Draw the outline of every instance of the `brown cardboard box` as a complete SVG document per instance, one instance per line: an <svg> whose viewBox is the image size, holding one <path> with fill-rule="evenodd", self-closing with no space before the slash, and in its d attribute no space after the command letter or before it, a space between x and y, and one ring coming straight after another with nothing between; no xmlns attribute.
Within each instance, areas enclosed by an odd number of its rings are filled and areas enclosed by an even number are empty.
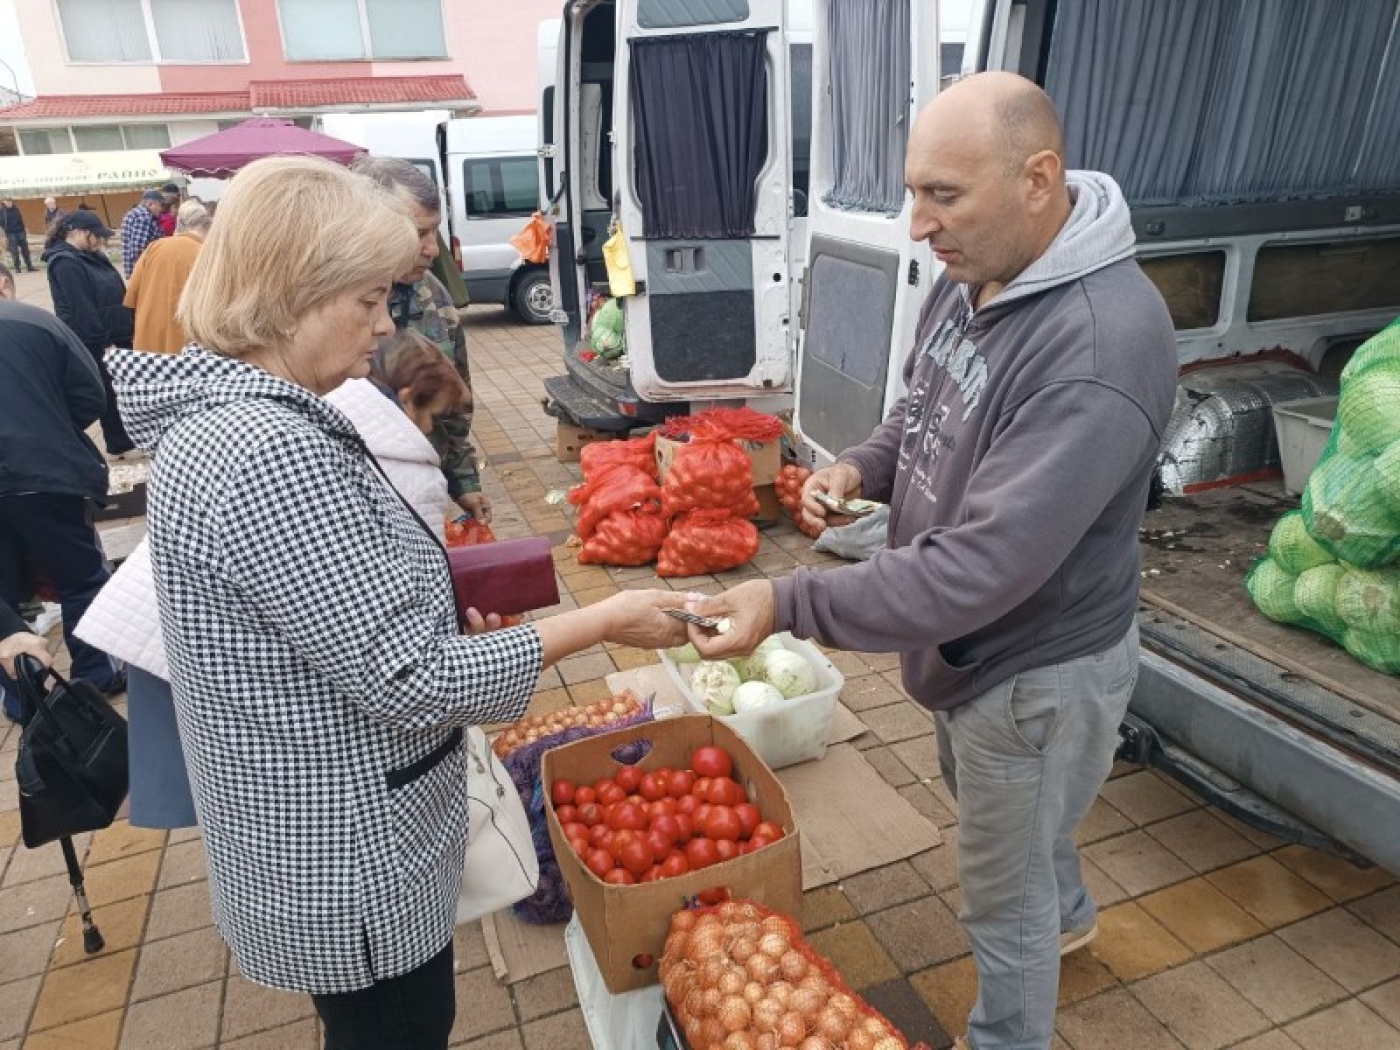
<svg viewBox="0 0 1400 1050"><path fill-rule="evenodd" d="M756 442L735 438L735 443L745 452L749 459L753 473L753 483L756 488L772 484L775 480L781 466L780 439L764 442ZM663 481L677 450L685 444L657 435L655 446L658 478Z"/></svg>
<svg viewBox="0 0 1400 1050"><path fill-rule="evenodd" d="M584 445L597 441L618 439L628 435L621 433L607 432L559 421L557 425L556 440L556 458L561 463L580 463L580 451Z"/></svg>
<svg viewBox="0 0 1400 1050"><path fill-rule="evenodd" d="M658 980L656 963L662 953L672 914L696 903L701 892L722 887L732 896L752 899L800 920L802 895L800 838L790 802L781 783L735 732L707 715L689 715L652 722L578 741L545 752L540 775L545 786L560 778L589 785L601 777L614 775L620 765L611 755L619 745L637 740L649 740L652 748L638 764L642 769L685 768L694 748L711 743L724 748L734 759L735 779L743 784L765 819L779 823L786 833L784 838L756 852L679 877L629 886L606 885L586 868L565 839L546 789L544 794L551 841L574 906L610 993L618 994L650 985Z"/></svg>

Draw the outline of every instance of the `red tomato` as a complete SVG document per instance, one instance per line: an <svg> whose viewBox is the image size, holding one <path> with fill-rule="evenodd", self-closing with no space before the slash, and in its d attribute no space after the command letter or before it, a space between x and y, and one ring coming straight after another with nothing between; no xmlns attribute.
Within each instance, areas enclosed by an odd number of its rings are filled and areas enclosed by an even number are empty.
<svg viewBox="0 0 1400 1050"><path fill-rule="evenodd" d="M673 850L660 865L663 877L674 877L685 874L690 870L690 865L685 853L679 850Z"/></svg>
<svg viewBox="0 0 1400 1050"><path fill-rule="evenodd" d="M575 791L574 804L580 807L588 803L592 803L597 801L597 795L593 788L588 786L579 786Z"/></svg>
<svg viewBox="0 0 1400 1050"><path fill-rule="evenodd" d="M718 840L736 841L741 837L743 830L741 821L735 810L728 806L714 805L699 824L706 837Z"/></svg>
<svg viewBox="0 0 1400 1050"><path fill-rule="evenodd" d="M656 773L648 773L641 779L639 789L641 796L649 801L657 801L667 796L668 792L667 780Z"/></svg>
<svg viewBox="0 0 1400 1050"><path fill-rule="evenodd" d="M627 796L625 801L645 808L650 802L638 793L634 793Z"/></svg>
<svg viewBox="0 0 1400 1050"><path fill-rule="evenodd" d="M613 832L608 848L615 859L620 859L622 850L633 843L641 840L635 831L624 831Z"/></svg>
<svg viewBox="0 0 1400 1050"><path fill-rule="evenodd" d="M585 862L590 871L599 878L605 878L615 867L613 856L608 851L601 849L591 849L585 858Z"/></svg>
<svg viewBox="0 0 1400 1050"><path fill-rule="evenodd" d="M688 794L677 800L677 815L692 815L703 802L695 794Z"/></svg>
<svg viewBox="0 0 1400 1050"><path fill-rule="evenodd" d="M774 841L781 839L785 834L781 826L774 822L768 821L763 821L755 828L754 835L762 833Z"/></svg>
<svg viewBox="0 0 1400 1050"><path fill-rule="evenodd" d="M632 873L623 868L614 868L607 872L602 878L606 883L616 885L631 885L636 883L636 880Z"/></svg>
<svg viewBox="0 0 1400 1050"><path fill-rule="evenodd" d="M650 830L661 832L674 842L679 838L681 830L679 818L672 815L662 814L652 818L649 826Z"/></svg>
<svg viewBox="0 0 1400 1050"><path fill-rule="evenodd" d="M604 823L600 823L589 828L589 840L592 845L604 848L609 848L614 833Z"/></svg>
<svg viewBox="0 0 1400 1050"><path fill-rule="evenodd" d="M586 858L588 853L593 847L586 836L578 836L576 837L570 837L568 841L571 847L580 858Z"/></svg>
<svg viewBox="0 0 1400 1050"><path fill-rule="evenodd" d="M725 839L716 840L715 844L720 861L726 861L731 860L740 855L740 847L737 841Z"/></svg>
<svg viewBox="0 0 1400 1050"><path fill-rule="evenodd" d="M695 774L688 770L670 772L667 781L667 789L669 796L675 799L680 799L691 792L696 782Z"/></svg>
<svg viewBox="0 0 1400 1050"><path fill-rule="evenodd" d="M686 857L692 870L698 870L712 865L718 862L719 858L718 850L715 842L705 838L693 838L685 846Z"/></svg>
<svg viewBox="0 0 1400 1050"><path fill-rule="evenodd" d="M697 896L699 903L708 906L720 904L730 899L731 893L728 887L721 886L712 888L701 892Z"/></svg>
<svg viewBox="0 0 1400 1050"><path fill-rule="evenodd" d="M741 856L749 854L756 848L757 848L752 840L739 842L739 852Z"/></svg>
<svg viewBox="0 0 1400 1050"><path fill-rule="evenodd" d="M658 829L654 828L646 833L644 840L655 859L665 857L670 851L674 843L673 837Z"/></svg>
<svg viewBox="0 0 1400 1050"><path fill-rule="evenodd" d="M644 841L634 840L624 846L617 854L617 859L621 866L636 876L642 876L655 862L652 851Z"/></svg>
<svg viewBox="0 0 1400 1050"><path fill-rule="evenodd" d="M567 838L582 837L587 838L589 831L588 826L576 821L562 824L561 828Z"/></svg>
<svg viewBox="0 0 1400 1050"><path fill-rule="evenodd" d="M647 825L647 815L641 807L631 803L624 802L611 807L607 817L607 825L615 831L627 830L632 831L639 831L645 829Z"/></svg>
<svg viewBox="0 0 1400 1050"><path fill-rule="evenodd" d="M733 763L727 752L717 746L702 746L694 750L690 757L690 767L700 777L728 777L732 775Z"/></svg>
<svg viewBox="0 0 1400 1050"><path fill-rule="evenodd" d="M692 816L682 813L678 813L675 818L679 827L679 831L675 838L676 843L683 845L693 837L694 833L694 825Z"/></svg>
<svg viewBox="0 0 1400 1050"><path fill-rule="evenodd" d="M601 804L612 805L622 802L627 798L627 792L615 782L608 780L598 790L598 799Z"/></svg>
<svg viewBox="0 0 1400 1050"><path fill-rule="evenodd" d="M749 802L742 802L734 807L743 829L740 837L746 839L750 837L761 821L761 815L756 805Z"/></svg>
<svg viewBox="0 0 1400 1050"><path fill-rule="evenodd" d="M663 869L660 865L652 865L641 877L638 881L644 883L658 881L665 877Z"/></svg>
<svg viewBox="0 0 1400 1050"><path fill-rule="evenodd" d="M747 852L751 852L755 850L771 844L775 840L769 835L763 832L755 831L751 838L743 844Z"/></svg>
<svg viewBox="0 0 1400 1050"><path fill-rule="evenodd" d="M713 807L710 803L701 803L696 809L692 815L693 827L697 833L703 834L706 820Z"/></svg>
<svg viewBox="0 0 1400 1050"><path fill-rule="evenodd" d="M617 784L630 794L636 791L643 778L643 771L636 766L622 766L614 778Z"/></svg>
<svg viewBox="0 0 1400 1050"><path fill-rule="evenodd" d="M590 828L602 822L604 816L602 807L593 801L577 807L577 820Z"/></svg>
<svg viewBox="0 0 1400 1050"><path fill-rule="evenodd" d="M708 801L715 805L734 806L747 800L747 795L743 787L733 780L726 777L712 779L709 789Z"/></svg>
<svg viewBox="0 0 1400 1050"><path fill-rule="evenodd" d="M553 803L556 807L575 803L576 786L567 780L556 779L551 786L551 798Z"/></svg>
<svg viewBox="0 0 1400 1050"><path fill-rule="evenodd" d="M611 784L615 784L615 781L609 777L601 777L594 781L592 787L599 796L600 800L604 788Z"/></svg>
<svg viewBox="0 0 1400 1050"><path fill-rule="evenodd" d="M694 782L691 790L691 794L702 802L709 801L709 790L711 782L711 777L698 777Z"/></svg>
<svg viewBox="0 0 1400 1050"><path fill-rule="evenodd" d="M677 800L667 797L656 801L647 803L646 807L649 818L653 820L659 816L666 815L674 815L677 811Z"/></svg>
<svg viewBox="0 0 1400 1050"><path fill-rule="evenodd" d="M556 817L562 825L578 821L578 811L577 807L571 804L565 804L556 806Z"/></svg>

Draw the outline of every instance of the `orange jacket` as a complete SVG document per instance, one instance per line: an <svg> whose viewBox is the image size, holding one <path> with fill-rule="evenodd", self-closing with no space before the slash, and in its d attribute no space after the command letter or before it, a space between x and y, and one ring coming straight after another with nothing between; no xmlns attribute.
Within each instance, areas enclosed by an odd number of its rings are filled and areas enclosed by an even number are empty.
<svg viewBox="0 0 1400 1050"><path fill-rule="evenodd" d="M142 254L130 278L124 302L135 311L134 349L144 351L178 353L188 341L174 316L179 299L202 245L200 239L186 232L152 243Z"/></svg>

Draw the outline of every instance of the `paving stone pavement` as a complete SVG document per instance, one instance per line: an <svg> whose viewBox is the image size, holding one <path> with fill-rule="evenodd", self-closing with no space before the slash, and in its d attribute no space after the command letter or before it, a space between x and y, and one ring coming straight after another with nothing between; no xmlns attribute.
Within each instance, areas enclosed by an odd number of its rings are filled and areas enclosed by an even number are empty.
<svg viewBox="0 0 1400 1050"><path fill-rule="evenodd" d="M1246 828L1150 771L1120 765L1080 831L1088 877L1103 907L1099 940L1065 962L1056 1047L1083 1050L1146 1048L1289 1050L1400 1047L1400 886L1389 872L1359 869ZM0 1050L74 1050L315 1050L321 1040L308 999L262 988L242 978L212 929L203 856L197 833L134 830L124 822L78 841L107 950L83 956L57 846L29 852L20 844L13 762L19 731L0 728ZM880 774L944 829L944 844L919 856L807 894L803 925L847 978L907 1031L940 1050L962 1031L975 993L975 971L956 917L956 806L938 777L928 719L901 694L892 657L843 653L844 698L872 729L858 742ZM562 609L584 606L622 587L650 583L647 572L579 566L567 545L572 516L544 497L577 481L577 469L554 460L555 423L540 410L541 378L560 368L556 330L522 326L493 306L469 311L479 447L490 463L483 476L501 536L547 534L554 540ZM452 1045L480 1050L567 1050L589 1046L570 975L561 969L506 988L493 979L478 924L457 934L458 1019ZM544 675L533 710L585 703L602 693L604 674L653 661L653 654L602 646ZM755 564L763 575L783 575L801 561L821 570L833 566L791 528L766 528ZM43 273L19 275L21 298L47 306ZM675 588L715 590L736 575L670 582Z"/></svg>

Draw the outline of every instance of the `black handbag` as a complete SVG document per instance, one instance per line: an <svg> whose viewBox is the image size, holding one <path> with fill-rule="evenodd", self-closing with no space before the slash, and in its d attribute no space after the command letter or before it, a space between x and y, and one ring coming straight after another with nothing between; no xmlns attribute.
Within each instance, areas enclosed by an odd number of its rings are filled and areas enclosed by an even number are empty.
<svg viewBox="0 0 1400 1050"><path fill-rule="evenodd" d="M69 681L27 657L18 657L15 677L28 717L21 730L16 770L23 843L31 849L70 835L110 827L128 791L127 722L91 684L81 680ZM56 682L51 690L44 687L46 677Z"/></svg>

